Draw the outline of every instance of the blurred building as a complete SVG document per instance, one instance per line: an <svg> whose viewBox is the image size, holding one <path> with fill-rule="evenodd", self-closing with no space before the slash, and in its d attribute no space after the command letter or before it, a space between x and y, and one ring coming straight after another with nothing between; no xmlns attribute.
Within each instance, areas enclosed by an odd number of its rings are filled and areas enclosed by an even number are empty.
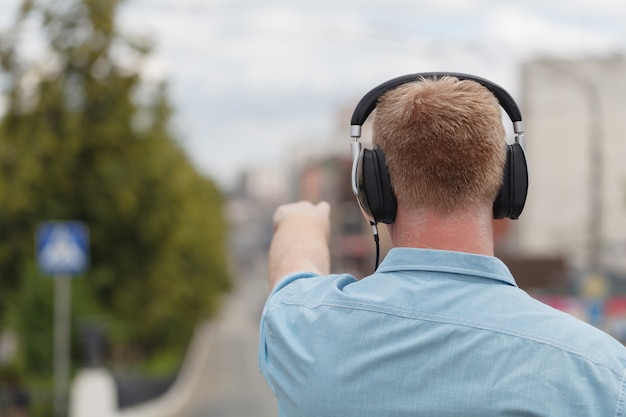
<svg viewBox="0 0 626 417"><path fill-rule="evenodd" d="M352 192L351 183L351 170L352 166L350 128L351 108L337 111L337 129L328 138L304 142L290 152L292 160L290 200L328 201L331 205L331 267L334 272L348 272L359 278L374 271L376 249L371 227L363 216ZM390 248L389 239L385 225L380 225L379 229L381 260ZM364 124L362 141L365 146L371 146L371 122Z"/></svg>
<svg viewBox="0 0 626 417"><path fill-rule="evenodd" d="M605 59L568 60L540 59L525 64L522 69L522 103L526 134L526 148L531 178L529 194L524 212L514 227L516 253L529 257L540 256L563 257L568 265L582 277L599 274L611 280L615 292L626 280L626 140L622 122L626 116L626 60L622 55Z"/></svg>
<svg viewBox="0 0 626 417"><path fill-rule="evenodd" d="M526 131L526 149L530 172L530 187L525 209L519 220L499 220L494 222L496 255L502 259L514 275L518 285L545 302L604 328L626 342L626 295L626 275L626 140L622 138L621 120L626 114L626 60L621 57L608 59L570 61L543 59L526 63L522 69L522 98L517 100L522 106ZM351 190L351 164L349 126L350 112L345 110L338 112L339 128L327 138L306 140L285 153L285 158L270 166L252 168L242 175L239 185L231 194L227 209L232 228L231 239L237 264L245 269L262 267L272 235L272 213L278 204L303 199L315 202L325 200L331 203L332 234L331 238L332 270L351 273L358 277L370 274L374 269L375 247L370 226L362 215ZM380 224L381 260L391 246L385 225ZM371 147L371 121L364 125L362 143ZM590 295L602 298L600 304L590 299ZM590 279L600 275L602 280Z"/></svg>
<svg viewBox="0 0 626 417"><path fill-rule="evenodd" d="M375 245L371 228L361 213L351 189L351 172L352 162L349 152L349 142L346 138L346 152L342 155L329 155L323 158L309 160L302 166L295 178L297 186L297 199L303 199L315 202L323 200L327 201L332 205L331 218L331 262L333 271L348 272L360 278L373 272L375 264ZM379 229L382 257L389 249L389 241L385 226L381 225Z"/></svg>
<svg viewBox="0 0 626 417"><path fill-rule="evenodd" d="M518 101L522 106L526 131L526 147L531 177L527 204L519 221L496 221L496 252L509 266L523 288L546 287L565 292L575 270L582 276L592 270L601 270L618 283L626 280L626 141L622 139L620 122L626 109L626 60L621 57L570 61L543 59L526 63L522 69L522 96ZM325 138L311 138L286 152L284 160L275 165L251 169L244 175L238 191L232 195L229 216L244 226L236 244L248 254L256 242L258 249L264 250L271 236L271 214L275 206L283 202L305 199L314 201L327 200L333 205L333 269L348 270L359 276L372 271L375 248L370 227L362 217L351 191L350 180L351 159L350 152L349 121L351 108L338 111L338 130ZM366 122L362 141L366 147L371 145L371 122ZM380 226L384 255L388 247L385 226Z"/></svg>
<svg viewBox="0 0 626 417"><path fill-rule="evenodd" d="M288 167L282 164L273 164L275 165L249 167L246 171L241 173L233 189L229 190L224 214L229 226L229 244L232 267L237 275L250 275L257 270L266 268L265 263L268 249L273 233L272 215L277 205L285 201L288 190Z"/></svg>
<svg viewBox="0 0 626 417"><path fill-rule="evenodd" d="M242 173L236 185L229 193L226 213L230 226L230 246L235 266L240 272L262 267L272 236L272 214L279 204L301 200L316 202L324 200L331 204L331 256L332 271L353 273L357 278L370 273L374 270L375 246L371 228L362 215L351 189L351 162L349 128L349 116L340 111L339 118L346 120L343 131L339 130L328 137L304 141L285 152L284 159L273 164L251 167ZM389 240L385 228L380 226L381 257L389 250ZM369 133L369 126L363 130ZM369 144L367 137L364 143Z"/></svg>

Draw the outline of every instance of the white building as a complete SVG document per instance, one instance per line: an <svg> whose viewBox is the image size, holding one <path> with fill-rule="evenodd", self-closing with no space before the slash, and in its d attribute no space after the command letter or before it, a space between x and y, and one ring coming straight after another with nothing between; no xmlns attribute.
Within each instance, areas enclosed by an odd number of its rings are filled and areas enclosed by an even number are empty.
<svg viewBox="0 0 626 417"><path fill-rule="evenodd" d="M530 168L530 189L524 212L516 224L516 248L522 255L563 255L574 267L586 270L595 266L626 276L626 58L618 56L613 58L572 61L543 59L527 63L523 68L521 106L525 124L527 157Z"/></svg>

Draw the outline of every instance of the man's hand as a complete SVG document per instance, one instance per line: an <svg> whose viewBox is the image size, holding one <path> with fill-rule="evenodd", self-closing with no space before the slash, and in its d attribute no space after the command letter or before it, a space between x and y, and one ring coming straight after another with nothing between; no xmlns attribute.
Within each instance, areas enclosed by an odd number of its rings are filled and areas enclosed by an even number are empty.
<svg viewBox="0 0 626 417"><path fill-rule="evenodd" d="M291 273L301 271L312 272L322 274L328 274L330 270L329 238L330 234L330 205L326 202L321 202L316 205L306 201L283 205L275 211L273 219L274 225L274 234L269 253L269 283L271 289L284 276Z"/></svg>

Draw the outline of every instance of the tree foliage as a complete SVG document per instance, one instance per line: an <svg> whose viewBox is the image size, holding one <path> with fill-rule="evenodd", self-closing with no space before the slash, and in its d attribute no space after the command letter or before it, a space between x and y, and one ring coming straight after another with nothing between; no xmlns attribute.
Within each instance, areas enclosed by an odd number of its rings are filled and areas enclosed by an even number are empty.
<svg viewBox="0 0 626 417"><path fill-rule="evenodd" d="M54 219L76 219L85 222L90 228L91 260L89 272L73 281L74 321L96 320L107 328L113 353L120 355L130 352L144 358L186 345L193 326L216 310L220 294L230 286L224 244L226 230L222 215L222 196L214 183L197 173L168 128L172 113L165 86L145 83L140 76L141 66L150 51L149 44L125 37L114 26L118 0L72 0L39 2L24 0L15 26L1 38L0 60L4 84L5 111L0 124L0 309L0 326L15 328L29 348L24 350L24 367L30 372L48 372L52 369L27 369L50 360L37 344L51 347L51 341L33 340L32 330L46 322L51 326L51 285L45 283L36 291L37 280L45 281L34 267L34 233L39 222ZM32 58L24 55L21 35L38 25L43 52ZM49 337L50 332L38 331L39 337Z"/></svg>

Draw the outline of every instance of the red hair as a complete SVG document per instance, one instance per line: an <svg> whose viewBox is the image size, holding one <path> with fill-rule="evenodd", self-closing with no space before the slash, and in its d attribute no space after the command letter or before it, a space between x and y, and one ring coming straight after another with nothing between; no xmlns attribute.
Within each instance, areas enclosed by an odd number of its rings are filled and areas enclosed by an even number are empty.
<svg viewBox="0 0 626 417"><path fill-rule="evenodd" d="M501 186L506 155L505 133L498 101L490 91L473 81L460 81L453 77L445 77L437 80L425 79L402 85L382 96L377 105L374 123L374 144L380 147L385 155L393 187L399 203L413 208L428 207L444 213L449 213L465 207L493 202Z"/></svg>

